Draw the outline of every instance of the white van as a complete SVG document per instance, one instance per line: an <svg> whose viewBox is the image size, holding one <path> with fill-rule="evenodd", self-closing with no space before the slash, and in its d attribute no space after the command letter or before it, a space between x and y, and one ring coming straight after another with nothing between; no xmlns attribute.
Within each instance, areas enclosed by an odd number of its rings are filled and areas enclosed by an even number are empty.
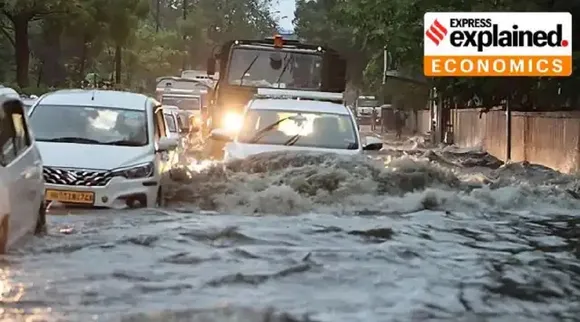
<svg viewBox="0 0 580 322"><path fill-rule="evenodd" d="M44 163L44 178L46 182L46 200L59 202L66 205L113 208L117 209L129 207L152 207L161 205L163 198L160 182L162 175L172 167L172 162L177 162L178 158L173 156L179 142L167 135L166 125L161 104L152 98L136 93L102 90L63 90L44 95L31 107L30 120Z"/></svg>
<svg viewBox="0 0 580 322"><path fill-rule="evenodd" d="M0 242L0 254L4 253L11 247L31 232L38 233L43 232L46 222L45 215L43 170L41 156L35 144L34 138L29 131L27 113L21 101L13 96L0 96Z"/></svg>
<svg viewBox="0 0 580 322"><path fill-rule="evenodd" d="M163 111L165 119L167 126L167 131L168 137L178 140L180 139L180 132L179 108L176 106L163 105Z"/></svg>
<svg viewBox="0 0 580 322"><path fill-rule="evenodd" d="M283 151L310 151L348 155L361 154L365 151L381 150L383 145L382 140L371 136L361 138L354 115L350 109L337 101L342 101L342 94L322 92L269 89L258 89L258 93L246 106L243 117L240 123L241 129L233 132L226 129L214 129L209 136L214 140L225 142L224 153L224 160L244 159L250 156L266 152Z"/></svg>

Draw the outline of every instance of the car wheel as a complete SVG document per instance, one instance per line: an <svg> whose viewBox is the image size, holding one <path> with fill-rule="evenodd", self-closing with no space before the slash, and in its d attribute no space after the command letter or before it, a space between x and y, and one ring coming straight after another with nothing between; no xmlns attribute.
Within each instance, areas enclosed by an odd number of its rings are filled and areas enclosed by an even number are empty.
<svg viewBox="0 0 580 322"><path fill-rule="evenodd" d="M0 220L0 254L5 254L7 250L7 246L9 230L9 216L7 213L6 215L2 216Z"/></svg>
<svg viewBox="0 0 580 322"><path fill-rule="evenodd" d="M40 207L39 206L38 216L34 233L37 235L41 234L46 232L46 205L44 201L42 201Z"/></svg>
<svg viewBox="0 0 580 322"><path fill-rule="evenodd" d="M155 205L155 207L162 207L164 206L163 193L161 186L158 190Z"/></svg>

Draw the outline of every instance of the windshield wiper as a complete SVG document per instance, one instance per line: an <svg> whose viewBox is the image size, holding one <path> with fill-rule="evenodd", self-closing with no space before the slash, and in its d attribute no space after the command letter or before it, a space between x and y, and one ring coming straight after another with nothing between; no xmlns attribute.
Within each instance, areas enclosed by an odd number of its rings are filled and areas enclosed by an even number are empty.
<svg viewBox="0 0 580 322"><path fill-rule="evenodd" d="M258 53L251 62L246 69L245 69L240 78L240 86L244 85L243 84L243 80L246 74L252 67L257 60L260 55L260 53Z"/></svg>
<svg viewBox="0 0 580 322"><path fill-rule="evenodd" d="M259 141L265 134L273 129L279 124L289 119L293 118L293 115L289 117L283 118L263 128L257 132L256 132L254 136L248 140L248 143L255 143Z"/></svg>
<svg viewBox="0 0 580 322"><path fill-rule="evenodd" d="M285 146L291 146L295 144L300 138L302 136L299 134L297 134L295 135L284 143Z"/></svg>
<svg viewBox="0 0 580 322"><path fill-rule="evenodd" d="M101 144L102 142L97 140L85 138L77 137L57 137L59 138L45 139L37 139L37 141L52 142L73 143L77 143L96 144Z"/></svg>
<svg viewBox="0 0 580 322"><path fill-rule="evenodd" d="M288 58L282 70L275 83L279 84L278 85L278 88L280 88L280 81L286 70L289 65L289 63L293 60L293 56L292 56ZM287 53L286 57L288 55Z"/></svg>
<svg viewBox="0 0 580 322"><path fill-rule="evenodd" d="M136 141L132 140L118 140L116 141L102 142L102 144L110 145L129 146L141 146L145 145L141 142Z"/></svg>

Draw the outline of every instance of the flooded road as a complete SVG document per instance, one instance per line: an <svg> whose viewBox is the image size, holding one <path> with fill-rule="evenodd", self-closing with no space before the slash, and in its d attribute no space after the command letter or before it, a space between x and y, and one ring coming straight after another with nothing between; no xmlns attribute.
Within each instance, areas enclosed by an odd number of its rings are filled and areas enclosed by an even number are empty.
<svg viewBox="0 0 580 322"><path fill-rule="evenodd" d="M392 145L368 158L350 159L328 155L300 154L265 155L229 165L225 171L222 166L201 163L174 173L174 181L168 184L169 207L161 210L107 211L50 216L48 237L36 238L2 260L0 274L0 316L3 320L74 321L359 321L576 321L580 310L580 199L580 180L535 165L515 164L505 166L485 153L455 149L426 149L419 139Z"/></svg>

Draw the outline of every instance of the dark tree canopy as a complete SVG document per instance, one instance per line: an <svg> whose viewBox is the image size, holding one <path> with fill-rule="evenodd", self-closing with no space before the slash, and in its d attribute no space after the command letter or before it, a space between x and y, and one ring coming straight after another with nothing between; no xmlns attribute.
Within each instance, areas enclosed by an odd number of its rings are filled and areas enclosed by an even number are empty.
<svg viewBox="0 0 580 322"><path fill-rule="evenodd" d="M399 70L412 74L422 71L423 16L425 12L434 11L563 11L572 13L574 24L574 71L572 77L562 78L446 78L427 79L427 87L436 87L459 104L464 106L475 96L479 97L484 105L495 105L507 97L521 108L557 109L562 108L580 108L580 60L580 0L474 0L470 1L408 0L298 0L296 11L296 29L300 37L313 41L323 41L347 54L352 67L349 74L351 80L358 89L372 93L381 93L383 62L383 49L386 45ZM409 84L407 89L400 88L400 82L395 82L395 89L391 88L385 91L398 93L403 96L415 96L416 85Z"/></svg>
<svg viewBox="0 0 580 322"><path fill-rule="evenodd" d="M270 0L41 0L0 0L0 84L24 88L38 88L41 92L49 88L76 86L89 74L96 74L121 86L135 89L150 87L157 76L178 75L182 68L202 68L213 47L220 42L238 37L253 38L272 34L278 25L270 13Z"/></svg>

